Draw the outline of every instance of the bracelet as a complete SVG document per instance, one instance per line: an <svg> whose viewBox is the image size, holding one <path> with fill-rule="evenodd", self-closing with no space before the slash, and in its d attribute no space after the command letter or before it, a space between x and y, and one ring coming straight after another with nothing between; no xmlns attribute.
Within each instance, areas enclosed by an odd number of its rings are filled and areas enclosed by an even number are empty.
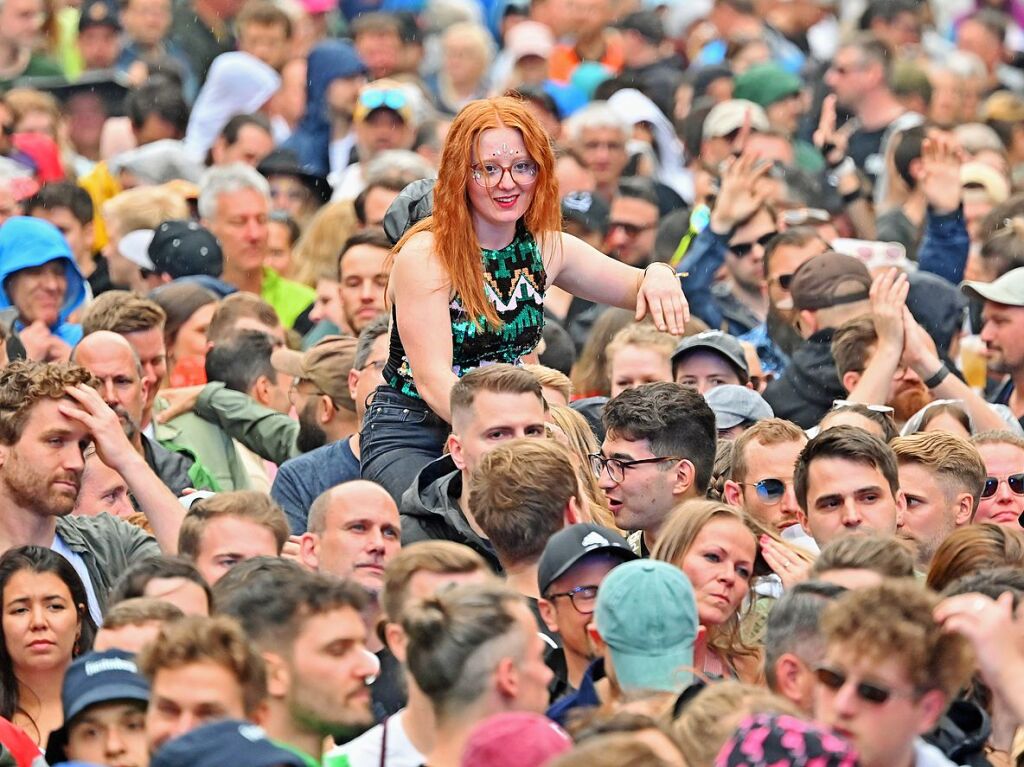
<svg viewBox="0 0 1024 767"><path fill-rule="evenodd" d="M663 262L655 262L650 264L643 270L643 274L644 278L646 278L648 270L654 266L663 266L669 269L674 277L678 277L683 275L678 274L674 268L670 264Z"/></svg>
<svg viewBox="0 0 1024 767"><path fill-rule="evenodd" d="M849 206L863 197L863 191L861 187L858 187L857 189L851 192L841 195L841 199L844 206Z"/></svg>
<svg viewBox="0 0 1024 767"><path fill-rule="evenodd" d="M923 382L926 388L932 389L940 385L951 372L948 366L943 362L937 372Z"/></svg>

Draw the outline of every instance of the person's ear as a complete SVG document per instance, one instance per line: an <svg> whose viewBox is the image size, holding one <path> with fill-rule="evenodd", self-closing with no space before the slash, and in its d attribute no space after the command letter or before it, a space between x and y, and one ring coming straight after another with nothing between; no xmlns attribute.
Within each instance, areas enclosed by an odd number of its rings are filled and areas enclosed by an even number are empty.
<svg viewBox="0 0 1024 767"><path fill-rule="evenodd" d="M514 700L519 694L520 686L519 673L515 661L509 657L504 657L498 663L494 673L494 678L498 694L504 699Z"/></svg>
<svg viewBox="0 0 1024 767"><path fill-rule="evenodd" d="M728 505L743 509L743 496L741 484L731 479L725 481L723 489L723 498Z"/></svg>
<svg viewBox="0 0 1024 767"><path fill-rule="evenodd" d="M550 632L558 632L558 628L555 605L547 599L542 598L538 600L538 611L544 623Z"/></svg>
<svg viewBox="0 0 1024 767"><path fill-rule="evenodd" d="M387 646L398 661L404 665L406 662L407 652L407 637L400 624L389 621L386 621L384 631L384 639Z"/></svg>
<svg viewBox="0 0 1024 767"><path fill-rule="evenodd" d="M262 375L257 378L252 387L250 396L261 405L268 406L271 400L270 395L271 382L267 376Z"/></svg>
<svg viewBox="0 0 1024 767"><path fill-rule="evenodd" d="M465 462L462 447L459 436L453 432L449 436L447 440L448 451L457 468L461 471L465 468Z"/></svg>
<svg viewBox="0 0 1024 767"><path fill-rule="evenodd" d="M696 470L694 465L691 461L684 459L677 464L675 480L673 490L673 495L682 495L689 491L694 485L696 480Z"/></svg>
<svg viewBox="0 0 1024 767"><path fill-rule="evenodd" d="M587 634L595 650L595 655L604 655L606 644L600 634L592 620L586 627Z"/></svg>
<svg viewBox="0 0 1024 767"><path fill-rule="evenodd" d="M917 734L922 735L932 730L946 711L949 701L945 693L940 690L928 690L917 702L917 706L922 715L917 728Z"/></svg>
<svg viewBox="0 0 1024 767"><path fill-rule="evenodd" d="M907 510L907 503L905 494L902 490L898 490L895 495L897 510L896 520L898 529L904 525L904 517Z"/></svg>
<svg viewBox="0 0 1024 767"><path fill-rule="evenodd" d="M0 468L2 468L6 462L8 457L9 452L12 448L10 447L12 446L0 445Z"/></svg>
<svg viewBox="0 0 1024 767"><path fill-rule="evenodd" d="M322 395L319 397L318 416L318 420L320 424L327 424L331 422L335 416L336 410L333 400L327 395Z"/></svg>
<svg viewBox="0 0 1024 767"><path fill-rule="evenodd" d="M313 571L317 571L319 566L319 538L316 534L307 532L300 536L299 549L299 556L301 563Z"/></svg>
<svg viewBox="0 0 1024 767"><path fill-rule="evenodd" d="M804 669L802 662L794 655L790 653L783 653L775 662L775 692L793 702L799 702L802 695L801 680Z"/></svg>
<svg viewBox="0 0 1024 767"><path fill-rule="evenodd" d="M810 534L810 529L808 523L808 517L806 512L802 509L798 509L797 514L796 513L798 523L804 531Z"/></svg>
<svg viewBox="0 0 1024 767"><path fill-rule="evenodd" d="M564 514L564 523L567 527L583 521L583 516L580 501L576 496L571 496L568 500Z"/></svg>
<svg viewBox="0 0 1024 767"><path fill-rule="evenodd" d="M141 393L144 401L148 399L149 392L151 383L148 378L142 377L141 380Z"/></svg>
<svg viewBox="0 0 1024 767"><path fill-rule="evenodd" d="M862 375L860 372L851 370L843 374L841 381L842 384L847 393L852 392L858 383Z"/></svg>
<svg viewBox="0 0 1024 767"><path fill-rule="evenodd" d="M349 372L347 382L350 397L355 401L357 394L357 389L360 378L361 372L353 368Z"/></svg>
<svg viewBox="0 0 1024 767"><path fill-rule="evenodd" d="M958 495L956 501L955 523L957 527L963 526L970 523L974 514L974 500L972 494L964 492Z"/></svg>
<svg viewBox="0 0 1024 767"><path fill-rule="evenodd" d="M271 698L282 698L286 697L291 686L291 680L287 665L282 657L276 653L268 652L261 653L266 667L267 695Z"/></svg>
<svg viewBox="0 0 1024 767"><path fill-rule="evenodd" d="M805 337L813 335L818 329L817 315L815 311L809 310L799 310L798 316L798 326Z"/></svg>

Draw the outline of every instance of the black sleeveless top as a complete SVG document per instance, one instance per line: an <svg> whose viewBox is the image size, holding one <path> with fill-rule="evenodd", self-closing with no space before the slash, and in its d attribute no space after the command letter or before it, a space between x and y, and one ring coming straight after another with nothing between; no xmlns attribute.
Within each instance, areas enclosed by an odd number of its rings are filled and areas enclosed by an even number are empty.
<svg viewBox="0 0 1024 767"><path fill-rule="evenodd" d="M487 298L494 307L502 323L498 328L481 315L476 324L468 317L457 294L451 301L449 309L453 347L452 371L459 377L473 369L487 364L502 363L519 364L521 356L535 349L541 338L544 323L543 306L547 278L540 250L533 236L520 221L513 242L499 250L481 249L484 271L484 287ZM383 372L384 380L392 387L411 397L420 398L397 326L397 307L393 307L389 357ZM403 311L415 312L415 307L403 307Z"/></svg>

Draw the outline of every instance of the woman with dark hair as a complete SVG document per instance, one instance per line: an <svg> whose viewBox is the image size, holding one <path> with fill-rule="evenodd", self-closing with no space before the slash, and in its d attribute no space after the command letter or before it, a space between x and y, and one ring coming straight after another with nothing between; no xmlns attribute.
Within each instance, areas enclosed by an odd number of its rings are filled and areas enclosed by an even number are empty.
<svg viewBox="0 0 1024 767"><path fill-rule="evenodd" d="M551 284L589 301L634 310L638 320L650 313L657 328L681 335L689 311L677 275L668 264L655 263L642 270L608 258L579 239L562 232L560 202L550 139L524 102L509 96L471 102L457 115L447 134L433 191L433 213L407 229L395 247L388 293L393 315L390 356L382 373L386 384L377 389L362 428L363 476L381 484L398 498L425 465L440 456L449 431L451 386L466 372L489 363L517 363L534 351L542 336L544 295Z"/></svg>
<svg viewBox="0 0 1024 767"><path fill-rule="evenodd" d="M36 546L24 546L8 550L0 558L0 598L3 611L0 623L0 715L21 728L39 745L45 745L50 733L63 724L61 691L64 674L74 658L91 648L96 629L89 614L85 585L69 561L49 549Z"/></svg>
<svg viewBox="0 0 1024 767"><path fill-rule="evenodd" d="M167 362L168 380L164 383L174 387L204 384L206 380L203 368L207 346L207 330L218 304L218 297L205 288L193 282L173 282L151 291L149 297L163 308L167 318L164 327Z"/></svg>

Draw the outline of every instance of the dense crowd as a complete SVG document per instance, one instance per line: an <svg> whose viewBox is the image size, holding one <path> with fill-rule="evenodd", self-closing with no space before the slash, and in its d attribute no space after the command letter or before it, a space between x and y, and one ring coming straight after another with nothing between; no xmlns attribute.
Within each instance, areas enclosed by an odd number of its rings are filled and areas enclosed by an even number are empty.
<svg viewBox="0 0 1024 767"><path fill-rule="evenodd" d="M101 767L931 767L1024 765L1024 228L1024 2L1005 0L0 0L0 765L86 764Z"/></svg>

